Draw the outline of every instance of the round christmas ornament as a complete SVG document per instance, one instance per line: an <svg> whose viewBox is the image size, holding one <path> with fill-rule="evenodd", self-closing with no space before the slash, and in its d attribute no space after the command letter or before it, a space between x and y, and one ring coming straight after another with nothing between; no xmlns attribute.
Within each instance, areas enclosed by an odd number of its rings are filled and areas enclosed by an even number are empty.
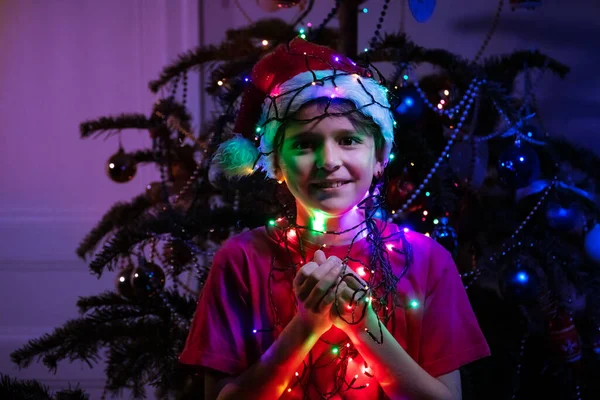
<svg viewBox="0 0 600 400"><path fill-rule="evenodd" d="M540 162L536 150L531 146L521 141L516 141L513 145L504 150L499 157L498 162L498 176L501 183L508 187L517 189L528 186L535 180L539 178L540 174Z"/></svg>
<svg viewBox="0 0 600 400"><path fill-rule="evenodd" d="M568 311L559 307L555 314L548 320L548 329L551 349L565 362L569 364L575 364L579 362L581 358L581 338L574 324L573 319Z"/></svg>
<svg viewBox="0 0 600 400"><path fill-rule="evenodd" d="M515 304L522 305L532 303L537 300L540 287L539 278L536 272L533 268L523 265L518 260L517 264L506 269L502 275L500 285L501 292L506 301Z"/></svg>
<svg viewBox="0 0 600 400"><path fill-rule="evenodd" d="M173 265L178 266L182 266L186 265L192 261L193 255L191 251L185 243L185 242L179 239L173 239L168 242L164 245L163 252L163 256L167 261Z"/></svg>
<svg viewBox="0 0 600 400"><path fill-rule="evenodd" d="M295 7L302 1L298 0L257 0L258 6L263 10L269 12L273 12L281 9Z"/></svg>
<svg viewBox="0 0 600 400"><path fill-rule="evenodd" d="M456 257L458 250L458 240L457 235L455 229L448 224L448 219L444 217L440 219L440 222L436 226L430 236L439 243L451 253L453 257Z"/></svg>
<svg viewBox="0 0 600 400"><path fill-rule="evenodd" d="M124 268L119 271L116 276L115 284L117 293L123 297L131 299L135 297L135 291L131 283L131 278L134 270L134 266L130 264Z"/></svg>
<svg viewBox="0 0 600 400"><path fill-rule="evenodd" d="M148 200L151 204L157 204L166 201L163 191L162 182L152 182L147 185L145 191L145 195Z"/></svg>
<svg viewBox="0 0 600 400"><path fill-rule="evenodd" d="M548 225L554 229L565 231L570 231L576 228L581 222L585 218L584 213L575 203L566 206L556 201L551 201L547 203L546 216Z"/></svg>
<svg viewBox="0 0 600 400"><path fill-rule="evenodd" d="M141 257L139 266L134 270L131 276L131 285L134 289L136 296L146 296L150 297L156 294L160 290L162 290L165 284L165 275L163 270L156 264L149 262L142 258Z"/></svg>
<svg viewBox="0 0 600 400"><path fill-rule="evenodd" d="M130 181L135 176L137 169L136 162L132 155L125 153L124 148L119 148L118 152L111 156L108 161L106 166L109 177L114 181L118 183L125 183Z"/></svg>
<svg viewBox="0 0 600 400"><path fill-rule="evenodd" d="M416 21L421 23L425 22L431 18L435 9L436 4L436 0L408 0L409 8L413 16Z"/></svg>
<svg viewBox="0 0 600 400"><path fill-rule="evenodd" d="M596 359L596 360L600 360L600 327L597 327L594 333L592 340L592 350L593 354Z"/></svg>
<svg viewBox="0 0 600 400"><path fill-rule="evenodd" d="M411 195L416 190L416 186L409 174L406 172L401 175L391 178L387 184L386 195L386 202L390 208L390 209L395 210L400 208L407 202ZM409 212L417 211L422 208L422 205L417 202L413 202L408 209Z"/></svg>
<svg viewBox="0 0 600 400"><path fill-rule="evenodd" d="M414 86L404 86L394 91L395 99L393 100L395 108L396 119L399 125L404 127L416 123L422 116L425 109L425 105L417 90Z"/></svg>
<svg viewBox="0 0 600 400"><path fill-rule="evenodd" d="M589 230L585 237L584 246L588 258L597 263L600 263L600 224L596 224L593 228Z"/></svg>

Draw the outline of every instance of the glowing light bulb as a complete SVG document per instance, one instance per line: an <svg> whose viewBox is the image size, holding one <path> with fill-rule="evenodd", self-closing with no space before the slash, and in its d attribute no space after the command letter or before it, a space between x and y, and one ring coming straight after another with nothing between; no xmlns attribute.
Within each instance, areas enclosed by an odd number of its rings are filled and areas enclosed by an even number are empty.
<svg viewBox="0 0 600 400"><path fill-rule="evenodd" d="M288 392L292 392L290 391L293 389L289 388L287 390Z"/></svg>
<svg viewBox="0 0 600 400"><path fill-rule="evenodd" d="M113 163L109 163L108 167L111 169L114 169L115 168L115 164Z"/></svg>
<svg viewBox="0 0 600 400"><path fill-rule="evenodd" d="M357 378L359 377L357 373L355 376L355 379L359 379Z"/></svg>
<svg viewBox="0 0 600 400"><path fill-rule="evenodd" d="M426 211L423 211L423 215L426 216L428 215L428 211L424 210Z"/></svg>
<svg viewBox="0 0 600 400"><path fill-rule="evenodd" d="M335 59L336 62L339 62L339 57L336 56Z"/></svg>
<svg viewBox="0 0 600 400"><path fill-rule="evenodd" d="M368 7L367 9L366 7L362 9L363 14L364 13L368 13Z"/></svg>
<svg viewBox="0 0 600 400"><path fill-rule="evenodd" d="M295 372L295 376L299 376L299 373L297 372Z"/></svg>
<svg viewBox="0 0 600 400"><path fill-rule="evenodd" d="M332 350L333 355L334 354L338 354L339 353L339 349L336 347L335 346Z"/></svg>
<svg viewBox="0 0 600 400"><path fill-rule="evenodd" d="M441 110L443 107L443 105L442 104L438 104L437 107L437 108Z"/></svg>
<svg viewBox="0 0 600 400"><path fill-rule="evenodd" d="M254 328L253 333L255 333L256 335L257 331L256 328L255 330Z"/></svg>
<svg viewBox="0 0 600 400"><path fill-rule="evenodd" d="M416 300L411 300L409 304L411 308L418 308L419 306L419 302Z"/></svg>
<svg viewBox="0 0 600 400"><path fill-rule="evenodd" d="M441 105L445 104L445 100L443 99L441 99L440 102L440 104L443 104Z"/></svg>
<svg viewBox="0 0 600 400"><path fill-rule="evenodd" d="M348 361L351 362L354 360L351 358L349 358Z"/></svg>
<svg viewBox="0 0 600 400"><path fill-rule="evenodd" d="M269 220L269 222L268 222L270 226L274 226L276 225L276 221L274 220Z"/></svg>
<svg viewBox="0 0 600 400"><path fill-rule="evenodd" d="M409 228L405 228L403 229L404 233L405 233L409 232Z"/></svg>
<svg viewBox="0 0 600 400"><path fill-rule="evenodd" d="M427 233L426 231L425 236L430 237L430 233L428 231Z"/></svg>
<svg viewBox="0 0 600 400"><path fill-rule="evenodd" d="M326 221L326 215L323 213L319 211L315 211L314 216L311 220L312 225L312 229L319 232L323 232L325 231Z"/></svg>
<svg viewBox="0 0 600 400"><path fill-rule="evenodd" d="M365 276L366 274L365 269L364 271L364 267L359 267L358 269L357 267L357 272L359 275L360 276Z"/></svg>
<svg viewBox="0 0 600 400"><path fill-rule="evenodd" d="M395 156L392 152L389 157L390 160L392 160L396 157Z"/></svg>
<svg viewBox="0 0 600 400"><path fill-rule="evenodd" d="M437 218L433 220L433 224L436 225L440 222L439 221Z"/></svg>
<svg viewBox="0 0 600 400"><path fill-rule="evenodd" d="M263 46L268 46L269 43L268 40L263 40L262 43Z"/></svg>
<svg viewBox="0 0 600 400"><path fill-rule="evenodd" d="M222 80L220 80L217 82L218 86L222 86L224 84Z"/></svg>
<svg viewBox="0 0 600 400"><path fill-rule="evenodd" d="M346 343L348 344L345 346L349 348L350 347L350 343Z"/></svg>
<svg viewBox="0 0 600 400"><path fill-rule="evenodd" d="M288 231L288 236L289 238L293 238L296 237L296 230L294 229L290 229L289 233Z"/></svg>
<svg viewBox="0 0 600 400"><path fill-rule="evenodd" d="M444 90L444 92L443 92L445 96L448 96L450 94L449 90Z"/></svg>

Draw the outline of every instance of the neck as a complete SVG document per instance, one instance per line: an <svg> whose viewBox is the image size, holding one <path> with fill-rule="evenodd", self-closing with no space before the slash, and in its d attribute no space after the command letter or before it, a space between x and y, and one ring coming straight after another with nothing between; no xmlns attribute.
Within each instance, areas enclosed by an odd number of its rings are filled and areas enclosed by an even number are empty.
<svg viewBox="0 0 600 400"><path fill-rule="evenodd" d="M304 230L301 234L302 239L317 245L333 246L350 244L357 234L366 227L364 223L364 211L359 209L353 209L341 215L333 216L317 210L310 210L305 208L301 205L297 203L297 212L296 223L300 226L305 226L311 229ZM329 232L345 232L340 234L322 233L326 231Z"/></svg>

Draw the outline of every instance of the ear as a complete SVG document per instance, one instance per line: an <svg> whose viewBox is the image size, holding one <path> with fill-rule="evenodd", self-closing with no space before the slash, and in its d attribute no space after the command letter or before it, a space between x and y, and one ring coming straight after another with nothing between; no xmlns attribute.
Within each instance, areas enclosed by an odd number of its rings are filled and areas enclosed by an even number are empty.
<svg viewBox="0 0 600 400"><path fill-rule="evenodd" d="M383 172L385 168L385 165L383 161L377 160L375 161L374 170L374 178L375 176L378 180L383 174Z"/></svg>
<svg viewBox="0 0 600 400"><path fill-rule="evenodd" d="M273 166L274 170L273 171L275 178L278 182L282 182L286 180L285 179L282 171L280 167L277 164Z"/></svg>

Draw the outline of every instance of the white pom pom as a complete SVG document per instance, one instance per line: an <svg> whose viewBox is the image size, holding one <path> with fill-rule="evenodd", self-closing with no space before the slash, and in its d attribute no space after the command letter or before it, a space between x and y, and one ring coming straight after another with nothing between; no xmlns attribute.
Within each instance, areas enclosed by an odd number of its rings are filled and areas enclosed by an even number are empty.
<svg viewBox="0 0 600 400"><path fill-rule="evenodd" d="M220 144L213 158L213 163L217 165L227 178L239 178L251 175L254 171L254 167L260 155L259 151L255 145L249 140L244 138L240 135L236 135L231 139Z"/></svg>

